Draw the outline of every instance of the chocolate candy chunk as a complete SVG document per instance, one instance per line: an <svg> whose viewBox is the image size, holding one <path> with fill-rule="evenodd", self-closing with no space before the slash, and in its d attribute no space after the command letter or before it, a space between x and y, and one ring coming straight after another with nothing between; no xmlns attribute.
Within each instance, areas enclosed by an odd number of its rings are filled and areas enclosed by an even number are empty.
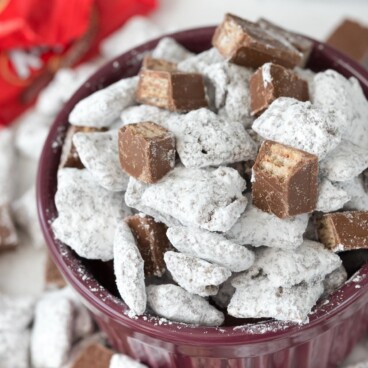
<svg viewBox="0 0 368 368"><path fill-rule="evenodd" d="M215 32L212 43L224 57L228 58L230 62L247 67L255 68L259 67L268 62L273 62L291 68L301 64L302 58L302 54L296 49L279 34L276 37L269 32L261 28L258 24L247 21L231 14L226 14L223 23L219 25Z"/></svg>
<svg viewBox="0 0 368 368"><path fill-rule="evenodd" d="M351 57L353 59L362 64L368 69L368 27L367 27L352 20L345 19L334 31L327 39L326 43L332 46Z"/></svg>
<svg viewBox="0 0 368 368"><path fill-rule="evenodd" d="M280 218L285 218L304 213L312 212L316 208L317 194L318 156L284 145L271 141L266 141L262 144L253 169L253 204L265 212L273 213Z"/></svg>
<svg viewBox="0 0 368 368"><path fill-rule="evenodd" d="M251 110L252 115L256 115L262 113L275 100L280 97L291 97L301 101L305 101L309 100L308 83L297 76L294 72L276 64L266 63L253 74L250 80Z"/></svg>
<svg viewBox="0 0 368 368"><path fill-rule="evenodd" d="M165 224L155 221L151 216L137 215L131 216L124 219L130 228L135 238L139 250L144 261L144 268L146 276L162 276L165 271L165 263L163 257L164 253L170 248L170 243L166 235L167 228Z"/></svg>
<svg viewBox="0 0 368 368"><path fill-rule="evenodd" d="M111 359L114 354L115 353L111 350L98 343L94 343L87 346L80 354L73 363L70 368L87 368L94 367L105 368L109 368Z"/></svg>
<svg viewBox="0 0 368 368"><path fill-rule="evenodd" d="M158 59L146 58L139 75L139 81L136 93L136 100L141 103L152 105L172 111L185 112L208 106L206 98L203 76L197 73L189 73L181 72L176 70L176 64Z"/></svg>
<svg viewBox="0 0 368 368"><path fill-rule="evenodd" d="M10 210L8 205L4 204L5 205L0 205L0 251L4 250L8 250L14 248L18 243L18 238L13 221L11 217Z"/></svg>
<svg viewBox="0 0 368 368"><path fill-rule="evenodd" d="M304 67L308 61L311 51L313 47L313 42L307 38L295 33L280 27L269 21L261 17L256 23L262 28L273 35L275 37L280 37L285 39L301 53L303 57L299 66Z"/></svg>
<svg viewBox="0 0 368 368"><path fill-rule="evenodd" d="M73 142L73 136L78 132L82 132L86 133L91 132L102 132L108 130L105 128L97 128L93 127L79 126L71 125L68 129L66 136L65 141L62 152L60 163L60 168L68 167L80 169L84 169L84 166L80 159L77 151L75 146Z"/></svg>
<svg viewBox="0 0 368 368"><path fill-rule="evenodd" d="M323 216L320 220L318 226L318 235L321 242L328 248L336 252L355 249L368 248L368 212L353 211L349 212L331 213Z"/></svg>
<svg viewBox="0 0 368 368"><path fill-rule="evenodd" d="M119 154L121 167L126 172L137 179L146 183L155 183L171 170L175 165L175 137L167 130L152 122L141 122L143 123L126 125L119 130Z"/></svg>
<svg viewBox="0 0 368 368"><path fill-rule="evenodd" d="M63 277L57 267L54 263L49 255L48 255L46 260L45 273L44 275L45 279L45 283L47 287L51 287L62 288L66 286L67 285Z"/></svg>

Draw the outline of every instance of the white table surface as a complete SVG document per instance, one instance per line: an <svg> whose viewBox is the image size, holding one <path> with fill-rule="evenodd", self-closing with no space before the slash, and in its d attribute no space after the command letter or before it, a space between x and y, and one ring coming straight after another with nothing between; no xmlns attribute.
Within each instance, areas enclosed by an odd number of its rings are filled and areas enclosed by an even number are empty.
<svg viewBox="0 0 368 368"><path fill-rule="evenodd" d="M179 30L193 27L216 24L220 22L225 12L231 12L251 20L255 20L262 16L283 26L321 40L325 39L334 26L347 16L368 24L368 0L351 0L347 1L341 0L160 0L161 7L151 15L150 19L165 32ZM24 241L21 246L15 251L0 256L0 292L15 294L38 294L42 292L43 286L43 266L45 259L45 249L37 250ZM24 173L24 167L28 168L29 174L18 176L21 193L34 179L36 164L23 160L22 168L18 171ZM348 360L350 364L362 361L368 361L368 339L358 346Z"/></svg>

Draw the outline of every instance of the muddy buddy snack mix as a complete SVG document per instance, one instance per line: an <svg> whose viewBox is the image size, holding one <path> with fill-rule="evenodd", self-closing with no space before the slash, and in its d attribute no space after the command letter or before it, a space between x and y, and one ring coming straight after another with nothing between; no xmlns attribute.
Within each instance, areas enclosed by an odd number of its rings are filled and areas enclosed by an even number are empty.
<svg viewBox="0 0 368 368"><path fill-rule="evenodd" d="M312 310L346 281L348 275L337 252L368 248L368 195L363 174L368 168L368 104L361 87L355 78L347 79L332 69L316 73L306 68L313 45L311 41L262 19L255 24L228 13L213 35L213 47L195 56L170 38L164 38L151 53L145 56L138 76L124 79L94 93L76 104L69 117L73 137L65 142L65 151L82 163L76 168L60 165L58 176L58 188L55 198L58 214L52 225L56 238L72 248L80 257L101 261L112 261L117 291L128 308L128 317L158 318L158 324L175 322L207 326L218 326L238 318L271 318L292 323L306 323ZM58 323L65 351L69 348L70 320L63 320L61 311L49 309L50 319L61 313ZM109 368L128 367L130 363L124 356L113 355ZM42 340L41 334L32 344L36 359ZM36 330L40 335L44 328L40 324Z"/></svg>

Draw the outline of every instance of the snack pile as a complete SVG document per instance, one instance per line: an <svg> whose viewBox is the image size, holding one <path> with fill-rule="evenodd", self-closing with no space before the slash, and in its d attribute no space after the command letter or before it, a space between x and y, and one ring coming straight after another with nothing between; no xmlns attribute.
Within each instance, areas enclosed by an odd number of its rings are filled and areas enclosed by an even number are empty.
<svg viewBox="0 0 368 368"><path fill-rule="evenodd" d="M213 35L213 48L194 56L170 38L163 38L150 55L145 57L139 76L121 80L79 101L69 116L70 126L64 145L58 176L58 188L55 198L58 215L52 225L55 237L69 246L81 257L104 261L113 260L117 287L132 317L146 313L179 322L208 326L221 326L227 315L238 318L266 318L303 323L319 299L334 291L346 281L347 275L337 252L368 247L368 195L366 191L368 160L368 103L357 80L346 78L333 70L315 73L305 68L313 44L309 40L278 27L263 19L255 24L228 13Z"/></svg>

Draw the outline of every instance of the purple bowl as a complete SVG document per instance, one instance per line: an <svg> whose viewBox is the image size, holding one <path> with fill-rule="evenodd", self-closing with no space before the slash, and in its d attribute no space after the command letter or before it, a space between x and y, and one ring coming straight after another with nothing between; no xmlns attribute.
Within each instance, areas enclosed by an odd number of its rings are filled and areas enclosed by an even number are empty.
<svg viewBox="0 0 368 368"><path fill-rule="evenodd" d="M368 329L368 265L361 258L353 256L354 262L346 261L351 273L359 269L353 278L325 301L317 305L311 315L309 323L302 325L269 321L247 324L241 327L228 326L219 328L194 327L176 323L166 323L155 317L140 317L133 320L126 315L127 307L117 295L111 262L89 261L80 258L67 246L55 239L50 224L57 215L54 198L57 187L57 173L62 145L68 125L68 115L77 102L99 89L105 87L122 78L138 74L144 53L154 48L160 39L156 39L121 55L107 64L95 74L76 92L56 118L45 144L40 162L37 183L37 195L39 215L42 228L51 256L70 285L78 292L115 349L139 359L151 367L169 368L176 367L192 368L251 367L306 367L334 367L343 360ZM368 73L359 65L335 50L314 40L314 46L308 65L314 72L332 68L347 77L355 76L360 82L368 97ZM181 32L169 35L190 50L197 53L210 48L214 27L208 27Z"/></svg>

